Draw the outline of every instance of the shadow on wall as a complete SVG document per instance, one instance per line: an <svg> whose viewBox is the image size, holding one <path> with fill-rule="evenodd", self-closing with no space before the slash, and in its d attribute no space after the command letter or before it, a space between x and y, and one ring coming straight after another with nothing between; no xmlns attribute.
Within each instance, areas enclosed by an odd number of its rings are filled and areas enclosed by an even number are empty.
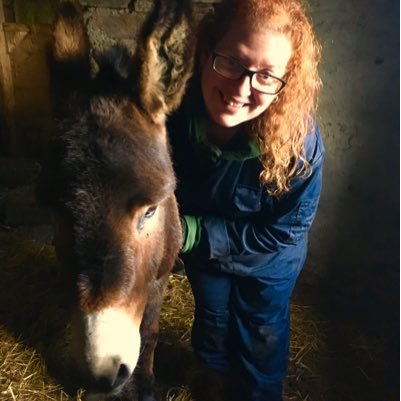
<svg viewBox="0 0 401 401"><path fill-rule="evenodd" d="M314 0L312 4L311 14L319 37L323 45L323 62L321 70L324 87L320 103L319 124L324 137L327 152L324 176L324 186L319 212L311 234L310 257L301 279L304 283L313 280L318 282L319 290L313 302L320 306L325 319L329 320L330 342L335 349L345 353L354 341L362 347L363 339L351 338L347 325L356 329L371 344L381 344L380 356L377 352L359 369L360 383L354 374L344 378L357 390L354 400L398 400L399 366L398 362L399 348L399 153L399 87L399 2L374 0L349 2L345 1ZM357 352L350 351L344 358L342 369L357 368Z"/></svg>

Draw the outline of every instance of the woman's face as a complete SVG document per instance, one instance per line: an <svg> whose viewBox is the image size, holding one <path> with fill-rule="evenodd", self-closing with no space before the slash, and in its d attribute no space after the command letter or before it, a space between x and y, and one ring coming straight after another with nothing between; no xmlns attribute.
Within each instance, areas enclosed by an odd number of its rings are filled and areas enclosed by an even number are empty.
<svg viewBox="0 0 401 401"><path fill-rule="evenodd" d="M213 55L206 55L202 60L201 82L203 97L209 114L214 123L223 127L233 127L257 117L267 109L277 96L261 93L251 87L250 82L250 77L245 75L238 80L232 80L222 77L213 70L212 63ZM216 44L215 53L234 58L249 70L269 73L276 77L281 78L285 75L287 64L291 56L292 48L290 40L283 34L267 30L254 30L250 27L242 26L240 22L233 22L223 38Z"/></svg>

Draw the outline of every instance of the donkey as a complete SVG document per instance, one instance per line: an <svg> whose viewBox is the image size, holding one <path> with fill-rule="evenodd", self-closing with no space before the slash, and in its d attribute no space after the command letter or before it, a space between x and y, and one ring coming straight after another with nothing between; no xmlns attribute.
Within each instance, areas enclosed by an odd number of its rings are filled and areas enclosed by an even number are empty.
<svg viewBox="0 0 401 401"><path fill-rule="evenodd" d="M153 358L158 336L160 308L169 273L181 246L181 227L174 193L176 184L165 126L166 116L179 105L192 70L192 53L190 0L155 0L155 4L139 35L135 53L131 56L126 48L117 46L93 56L98 68L94 74L89 42L82 15L77 6L68 0L59 4L53 29L50 57L50 77L57 126L55 135L37 187L38 200L55 210L54 242L57 256L65 273L71 308L71 353L74 369L79 372L80 383L95 400L98 394L107 399L117 399L134 377L139 401L155 401Z"/></svg>

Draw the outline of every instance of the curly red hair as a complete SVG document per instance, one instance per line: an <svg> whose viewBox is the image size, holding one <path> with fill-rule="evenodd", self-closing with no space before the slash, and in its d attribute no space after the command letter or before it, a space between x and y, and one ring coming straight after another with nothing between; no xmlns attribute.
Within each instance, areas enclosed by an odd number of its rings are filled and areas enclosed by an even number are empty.
<svg viewBox="0 0 401 401"><path fill-rule="evenodd" d="M260 179L271 195L277 196L289 190L291 178L301 174L309 175L311 168L304 156L304 145L307 134L313 130L313 123L317 107L317 96L322 84L318 72L321 48L316 38L310 21L307 16L305 8L300 0L223 0L216 7L214 11L206 16L201 23L198 39L198 56L203 52L211 53L215 46L228 30L233 22L244 24L248 24L254 29L265 29L285 34L292 43L292 54L287 66L285 77L287 84L267 110L258 117L246 123L246 128L249 135L257 139L262 151L261 161L263 165L263 170L260 175Z"/></svg>

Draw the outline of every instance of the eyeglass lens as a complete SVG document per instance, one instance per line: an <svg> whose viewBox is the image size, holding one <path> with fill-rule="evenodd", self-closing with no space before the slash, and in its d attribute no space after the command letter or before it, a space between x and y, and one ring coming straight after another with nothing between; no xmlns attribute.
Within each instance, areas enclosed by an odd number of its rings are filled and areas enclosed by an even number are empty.
<svg viewBox="0 0 401 401"><path fill-rule="evenodd" d="M234 59L227 57L215 54L213 60L213 67L215 71L224 77L233 80L239 79L245 74L251 77L251 85L253 88L262 92L274 94L281 90L281 89L284 84L281 80L266 73L251 71L247 69Z"/></svg>

